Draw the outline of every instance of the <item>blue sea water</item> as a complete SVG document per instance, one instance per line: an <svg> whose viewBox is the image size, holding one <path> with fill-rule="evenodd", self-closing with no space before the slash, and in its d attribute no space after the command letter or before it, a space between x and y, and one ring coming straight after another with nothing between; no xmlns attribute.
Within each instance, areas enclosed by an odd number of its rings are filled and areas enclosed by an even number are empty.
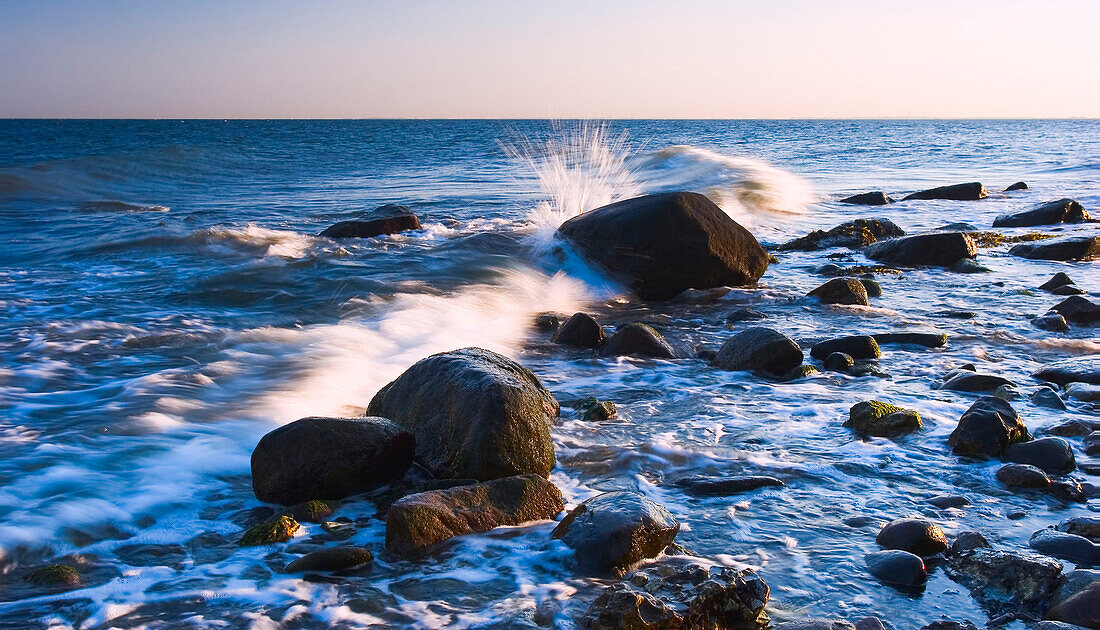
<svg viewBox="0 0 1100 630"><path fill-rule="evenodd" d="M1031 532L1096 508L1009 493L994 480L997 463L965 463L950 455L944 441L973 396L933 389L943 372L967 361L1016 382L1025 396L1012 402L1033 431L1097 410L1075 401L1065 413L1030 404L1031 371L1050 360L1100 352L1092 328L1055 335L1029 322L1061 299L1034 288L1060 270L1094 295L1100 288L1096 264L1031 261L1007 255L1007 245L981 249L985 275L924 268L878 277L884 294L866 307L822 307L803 296L825 279L812 271L826 262L864 264L863 255L845 250L781 253L756 288L659 304L640 303L578 260L556 256L554 230L566 217L644 192L687 189L705 193L767 245L858 217L887 216L910 233L962 221L987 230L995 216L1061 197L1074 197L1095 214L1100 206L1100 121L610 121L603 123L520 121L36 121L0 120L0 358L0 627L369 627L571 627L607 581L577 576L568 549L549 540L550 522L463 537L428 564L396 560L382 552L383 525L369 500L349 501L338 513L357 522L353 542L376 549L374 566L341 579L316 581L279 572L296 548L240 548L235 544L249 510L263 508L250 492L249 454L263 433L302 416L361 414L376 390L428 354L473 345L504 353L531 368L561 402L593 394L617 402L620 422L587 423L567 409L553 431L559 463L551 476L570 506L607 489L634 489L666 505L684 523L678 541L699 555L756 567L772 589L772 618L882 616L904 629L941 618L985 620L966 590L936 570L921 595L896 592L867 575L862 556L876 549L877 523L910 514L932 517L949 533L980 530L997 546L1025 550ZM727 339L726 314L747 304L766 312L772 325L806 346L834 335L933 329L951 336L943 350L889 347L879 365L889 378L822 375L782 384L713 369L701 360L600 359L553 345L532 325L535 313L586 310L612 327L635 320L652 324L686 355ZM860 440L841 426L850 405L874 397L921 411L926 430L902 440ZM421 231L351 242L318 238L321 229L387 202L407 205L422 218ZM983 181L992 195L978 202L908 201L874 209L837 203L847 194L880 189L893 195L963 181ZM729 498L691 498L671 483L680 476L703 474L773 474L788 485ZM85 582L75 590L45 593L17 580L27 568L60 558L81 566ZM926 500L936 494L965 494L973 504L961 510L935 510ZM1096 233L1091 225L1041 228L1051 234ZM851 515L881 519L861 529L843 523ZM1019 179L1030 184L1027 191L998 192ZM301 542L324 534L307 523ZM971 319L944 317L944 311L972 311Z"/></svg>

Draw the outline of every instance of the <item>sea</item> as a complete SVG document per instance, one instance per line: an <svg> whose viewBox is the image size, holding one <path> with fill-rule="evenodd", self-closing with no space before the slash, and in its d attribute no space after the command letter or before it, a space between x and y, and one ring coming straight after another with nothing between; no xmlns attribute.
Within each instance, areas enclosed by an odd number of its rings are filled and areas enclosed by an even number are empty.
<svg viewBox="0 0 1100 630"><path fill-rule="evenodd" d="M653 192L686 190L704 193L767 246L855 218L887 217L911 234L961 222L988 231L995 216L1068 196L1100 215L1100 120L1 120L0 140L0 628L572 628L610 579L582 575L549 520L456 538L426 560L401 560L384 552L384 523L370 497L350 498L336 512L356 526L349 543L373 549L373 565L342 575L285 574L296 546L239 547L242 527L265 508L252 493L249 458L261 435L301 417L361 415L375 392L420 358L472 345L504 354L531 369L564 407L552 430L558 462L549 477L564 493L567 509L605 490L631 489L663 505L682 523L677 543L717 563L755 568L770 586L772 620L879 616L900 630L947 618L984 624L986 615L966 590L934 566L924 590L904 593L874 580L864 564L881 523L904 516L930 517L949 534L980 530L997 548L1024 551L1031 533L1098 507L1009 492L994 479L999 462L967 462L952 455L945 440L975 395L936 389L944 373L966 362L1018 384L1013 404L1033 433L1071 418L1096 418L1097 408L1074 400L1064 412L1032 404L1033 370L1050 361L1100 353L1094 328L1042 331L1029 321L1062 299L1036 287L1061 270L1094 297L1100 289L1097 263L1036 262L1007 254L1008 244L981 248L977 261L990 272L969 274L928 267L875 276L884 291L867 306L823 306L805 295L828 278L814 272L823 264L869 264L859 251L780 252L757 286L647 303L560 247L554 231L564 220L608 203ZM851 334L933 331L949 335L945 348L886 346L876 375L856 377L828 371L786 383L713 368L697 356L751 323L727 325L726 316L748 306L768 315L763 322L808 347L823 339ZM539 313L590 312L610 329L635 321L652 325L685 359L605 358L554 344L534 323ZM925 429L901 439L861 438L842 426L852 404L873 398L920 411ZM391 202L417 213L423 229L370 239L333 240L316 236L326 227ZM898 199L918 189L982 181L991 193L981 201L903 201L879 208L838 203L847 195L881 189ZM674 481L687 475L774 475L787 485L728 497L690 497ZM82 583L60 592L19 581L28 568L59 561L79 567ZM616 420L589 423L567 404L588 395L616 403ZM996 229L1005 235L1095 233L1095 224ZM935 495L964 495L971 505L940 510L927 502ZM325 540L320 526L306 523L295 541ZM1021 179L1028 190L1000 192Z"/></svg>

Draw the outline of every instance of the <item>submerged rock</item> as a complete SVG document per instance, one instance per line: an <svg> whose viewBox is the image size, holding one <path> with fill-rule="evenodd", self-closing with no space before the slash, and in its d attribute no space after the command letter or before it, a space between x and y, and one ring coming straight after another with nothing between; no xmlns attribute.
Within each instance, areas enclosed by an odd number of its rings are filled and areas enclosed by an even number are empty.
<svg viewBox="0 0 1100 630"><path fill-rule="evenodd" d="M854 359L848 354L841 352L832 352L823 360L823 367L828 370L844 372L850 370L854 365Z"/></svg>
<svg viewBox="0 0 1100 630"><path fill-rule="evenodd" d="M1034 489L1047 489L1050 485L1050 479L1042 470L1034 466L1025 464L1006 464L999 469L996 474L997 480L1006 486L1011 488Z"/></svg>
<svg viewBox="0 0 1100 630"><path fill-rule="evenodd" d="M52 587L69 586L77 586L81 584L82 580L76 569L66 564L54 563L34 569L22 577L24 581L40 586Z"/></svg>
<svg viewBox="0 0 1100 630"><path fill-rule="evenodd" d="M768 254L748 231L734 221L707 197L692 192L672 192L629 199L583 213L563 223L557 231L575 246L583 257L627 283L638 296L647 300L667 300L690 288L700 289L753 284L764 274L769 262Z"/></svg>
<svg viewBox="0 0 1100 630"><path fill-rule="evenodd" d="M1100 321L1100 306L1081 296L1071 296L1051 308L1050 312L1060 314L1066 321L1085 326L1091 326Z"/></svg>
<svg viewBox="0 0 1100 630"><path fill-rule="evenodd" d="M994 220L993 227L1026 227L1064 223L1077 223L1092 220L1088 213L1080 203L1072 199L1064 198L1059 200L1044 202L1026 211L1009 215L1001 215Z"/></svg>
<svg viewBox="0 0 1100 630"><path fill-rule="evenodd" d="M882 287L877 281L867 278L859 278L859 282L863 285L867 293L868 297L882 297Z"/></svg>
<svg viewBox="0 0 1100 630"><path fill-rule="evenodd" d="M865 286L859 280L848 278L834 278L809 292L809 296L818 298L821 302L826 304L869 305L868 296Z"/></svg>
<svg viewBox="0 0 1100 630"><path fill-rule="evenodd" d="M863 251L867 257L880 262L901 265L925 265L949 267L964 259L973 258L977 255L977 248L972 236L961 232L942 232L905 237L879 242L868 247Z"/></svg>
<svg viewBox="0 0 1100 630"><path fill-rule="evenodd" d="M944 333L932 333L910 332L908 333L880 333L871 335L879 345L890 344L897 344L919 346L934 348L943 347L947 344L948 336Z"/></svg>
<svg viewBox="0 0 1100 630"><path fill-rule="evenodd" d="M1029 546L1036 551L1045 555L1072 562L1079 565L1088 566L1095 566L1100 565L1100 546L1085 537L1052 529L1042 529L1034 532L1029 541Z"/></svg>
<svg viewBox="0 0 1100 630"><path fill-rule="evenodd" d="M805 620L790 621L781 623L772 627L772 630L856 630L856 626L844 620L830 619L803 619Z"/></svg>
<svg viewBox="0 0 1100 630"><path fill-rule="evenodd" d="M584 420L590 422L596 422L609 420L615 418L617 414L617 409L615 403L608 401L602 401L595 397L586 397L575 402L572 406L576 410L580 411Z"/></svg>
<svg viewBox="0 0 1100 630"><path fill-rule="evenodd" d="M993 618L1005 614L1025 614L1033 618L1045 612L1062 584L1062 563L1032 554L1003 552L982 546L947 556L946 572L951 579L971 590L971 595Z"/></svg>
<svg viewBox="0 0 1100 630"><path fill-rule="evenodd" d="M484 480L530 473L547 476L556 461L549 426L560 410L558 403L531 371L503 356L478 348L466 348L431 356L416 363L395 380L381 389L370 402L367 413L391 418L416 436L416 453L437 476L447 478L469 478Z"/></svg>
<svg viewBox="0 0 1100 630"><path fill-rule="evenodd" d="M332 238L367 238L410 230L418 230L422 228L417 216L404 206L392 204L388 204L379 207L369 213L365 213L360 219L340 222L322 231L318 236Z"/></svg>
<svg viewBox="0 0 1100 630"><path fill-rule="evenodd" d="M785 483L776 478L767 476L747 476L724 478L693 476L682 479L678 483L687 493L696 496L727 496L752 491L764 487L785 487Z"/></svg>
<svg viewBox="0 0 1100 630"><path fill-rule="evenodd" d="M586 313L579 312L572 315L557 331L552 338L553 343L579 348L597 348L603 344L606 338L603 329L595 319Z"/></svg>
<svg viewBox="0 0 1100 630"><path fill-rule="evenodd" d="M880 239L904 236L905 232L889 219L858 219L841 224L827 231L816 230L804 236L780 245L777 249L781 251L814 251L834 247L858 248L874 243Z"/></svg>
<svg viewBox="0 0 1100 630"><path fill-rule="evenodd" d="M756 321L768 318L766 314L755 309L749 308L741 308L731 313L726 317L725 322L727 326L744 321Z"/></svg>
<svg viewBox="0 0 1100 630"><path fill-rule="evenodd" d="M1077 236L1043 241L1023 243L1014 246L1009 250L1009 254L1029 259L1064 261L1078 261L1091 260L1100 255L1100 236Z"/></svg>
<svg viewBox="0 0 1100 630"><path fill-rule="evenodd" d="M942 552L949 547L944 533L940 527L931 521L919 518L901 518L890 522L882 528L876 538L876 542L885 548L905 551L920 556L929 556Z"/></svg>
<svg viewBox="0 0 1100 630"><path fill-rule="evenodd" d="M622 327L609 338L601 351L601 356L630 356L648 358L671 359L675 358L675 352L671 346L656 330L647 325L639 323L632 323Z"/></svg>
<svg viewBox="0 0 1100 630"><path fill-rule="evenodd" d="M1032 319L1030 323L1040 329L1055 332L1069 332L1069 327L1067 321L1063 316L1057 313L1049 313Z"/></svg>
<svg viewBox="0 0 1100 630"><path fill-rule="evenodd" d="M764 608L769 600L769 587L752 569L737 569L710 565L698 560L681 560L677 558L639 569L624 580L606 588L591 605L580 622L580 626L592 630L650 630L725 629L752 630L764 627L769 620Z"/></svg>
<svg viewBox="0 0 1100 630"><path fill-rule="evenodd" d="M903 200L953 200L957 201L972 200L977 200L987 197L987 192L984 186L978 182L970 182L961 184L943 186L916 192L904 197Z"/></svg>
<svg viewBox="0 0 1100 630"><path fill-rule="evenodd" d="M1004 192L1007 192L1019 190L1026 190L1030 187L1023 181L1019 181L1012 184L1005 189L1004 188Z"/></svg>
<svg viewBox="0 0 1100 630"><path fill-rule="evenodd" d="M921 586L925 583L927 576L925 565L920 556L901 550L887 550L868 554L865 558L869 572L880 581L890 586L901 588L912 588Z"/></svg>
<svg viewBox="0 0 1100 630"><path fill-rule="evenodd" d="M438 543L458 535L487 531L500 526L515 526L525 522L552 518L564 509L562 495L556 486L541 476L528 474L498 479L481 483L419 493L407 496L394 503L387 511L385 537L387 550L400 556L411 557L419 555Z"/></svg>
<svg viewBox="0 0 1100 630"><path fill-rule="evenodd" d="M1066 474L1073 471L1076 467L1073 451L1067 441L1058 437L1046 437L1010 445L1005 451L1004 456L1007 461L1035 466L1047 473L1058 475Z"/></svg>
<svg viewBox="0 0 1100 630"><path fill-rule="evenodd" d="M1090 516L1080 516L1067 519L1059 523L1056 530L1085 537L1095 543L1100 542L1100 517Z"/></svg>
<svg viewBox="0 0 1100 630"><path fill-rule="evenodd" d="M971 505L971 501L964 496L958 495L940 495L927 499L929 503L941 509L960 508Z"/></svg>
<svg viewBox="0 0 1100 630"><path fill-rule="evenodd" d="M972 393L993 391L1002 386L1014 387L1014 383L999 376L966 372L965 371L954 375L939 386L940 389Z"/></svg>
<svg viewBox="0 0 1100 630"><path fill-rule="evenodd" d="M283 513L288 515L300 522L321 523L331 518L339 504L337 501L315 500L311 500L288 507Z"/></svg>
<svg viewBox="0 0 1100 630"><path fill-rule="evenodd" d="M1038 287L1041 289L1050 292L1061 287L1076 284L1065 272L1059 272L1055 274L1048 280Z"/></svg>
<svg viewBox="0 0 1100 630"><path fill-rule="evenodd" d="M803 360L803 352L797 343L783 334L769 328L753 327L741 331L731 337L723 344L713 362L714 366L724 370L736 370L763 371L777 376L785 374L801 365Z"/></svg>
<svg viewBox="0 0 1100 630"><path fill-rule="evenodd" d="M553 530L551 537L562 541L574 551L578 564L585 569L600 572L621 573L640 560L655 557L672 542L679 530L680 524L665 508L636 493L623 491L605 492L591 498L574 508Z"/></svg>
<svg viewBox="0 0 1100 630"><path fill-rule="evenodd" d="M993 396L982 396L962 416L957 426L948 438L948 444L956 455L979 458L1000 457L1011 444L1031 439L1029 432L1017 413L1007 401Z"/></svg>
<svg viewBox="0 0 1100 630"><path fill-rule="evenodd" d="M288 573L311 571L321 571L325 572L338 571L360 567L373 561L373 555L370 550L362 547L343 546L322 549L309 553L289 563L284 569Z"/></svg>
<svg viewBox="0 0 1100 630"><path fill-rule="evenodd" d="M1100 386L1100 354L1059 360L1046 365L1032 374L1034 378L1041 380L1055 383L1063 387L1073 382L1082 382Z"/></svg>
<svg viewBox="0 0 1100 630"><path fill-rule="evenodd" d="M877 437L894 437L922 429L922 423L918 412L878 401L866 401L855 404L850 410L849 418L843 425L861 433Z"/></svg>
<svg viewBox="0 0 1100 630"><path fill-rule="evenodd" d="M834 352L840 352L848 355L855 359L877 359L883 355L874 337L865 335L857 335L827 340L816 344L811 347L811 357L822 361Z"/></svg>
<svg viewBox="0 0 1100 630"><path fill-rule="evenodd" d="M875 191L853 195L840 200L840 203L863 205L887 205L895 201L885 193L881 191Z"/></svg>
<svg viewBox="0 0 1100 630"><path fill-rule="evenodd" d="M301 526L291 517L287 515L281 515L256 525L245 532L240 540L241 546L258 546L286 542L292 539Z"/></svg>
<svg viewBox="0 0 1100 630"><path fill-rule="evenodd" d="M380 417L356 418L333 418L311 417L301 419L269 432L258 443L251 456L252 484L255 494L261 501L289 505L313 499L337 499L368 490L401 477L412 463L415 442L412 435L394 422Z"/></svg>

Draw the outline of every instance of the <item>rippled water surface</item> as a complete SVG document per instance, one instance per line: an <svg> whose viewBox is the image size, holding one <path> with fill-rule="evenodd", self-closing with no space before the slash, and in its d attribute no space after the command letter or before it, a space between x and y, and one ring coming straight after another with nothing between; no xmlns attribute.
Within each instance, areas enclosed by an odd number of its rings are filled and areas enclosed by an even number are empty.
<svg viewBox="0 0 1100 630"><path fill-rule="evenodd" d="M967 592L936 570L922 595L902 594L875 582L863 565L880 521L924 513L952 532L980 529L999 547L1024 549L1032 531L1096 507L1008 493L993 478L997 463L963 463L947 451L945 439L974 396L932 389L946 370L969 361L1032 392L1031 372L1045 361L1100 352L1093 329L1074 327L1067 335L1041 331L1028 321L1061 299L1033 288L1060 270L1095 295L1100 285L1095 263L1058 263L1011 258L1005 245L980 250L987 275L925 269L878 276L884 293L868 307L824 307L803 296L825 279L812 271L823 263L865 264L858 251L782 252L756 288L735 290L719 298L641 304L577 260L556 255L554 230L563 219L618 199L656 191L687 189L705 193L768 245L856 217L886 216L911 233L961 221L987 229L995 216L1050 199L1074 197L1095 214L1100 208L1100 123L1093 121L620 121L602 125L513 121L0 121L0 310L0 627L480 627L572 627L604 582L576 576L568 548L549 540L550 522L463 537L426 564L397 560L382 551L383 525L369 500L349 501L339 510L360 528L351 542L375 549L374 566L337 579L317 581L280 573L294 547L240 548L235 543L255 499L250 489L249 454L263 433L305 415L358 415L380 387L428 354L474 345L505 353L532 369L561 402L595 394L619 405L618 422L586 423L566 406L553 432L559 462L551 477L571 505L609 489L634 489L667 506L684 523L677 541L696 553L757 567L772 589L772 618L879 615L906 629L946 616L985 620ZM808 345L834 335L931 329L951 336L945 349L887 346L879 367L888 377L854 377L825 373L785 384L713 369L703 360L600 359L555 345L532 325L534 313L587 310L611 327L635 320L652 324L686 357L729 338L725 315L748 304L770 315L767 324ZM841 425L852 404L874 397L920 411L926 429L901 440L860 440ZM312 235L383 203L402 203L419 214L425 229L382 238L339 242ZM938 184L984 181L992 196L979 202L911 201L874 209L836 203L855 191L884 190L896 196ZM671 482L692 474L767 474L788 484L728 498L691 498ZM64 556L84 563L82 588L47 594L15 579L22 569ZM1035 406L1025 397L1012 402L1033 432L1092 410L1073 402L1068 413ZM973 506L938 511L926 502L936 494L966 494ZM1092 232L1094 225L1043 228L1053 234ZM861 529L843 524L852 515L881 519ZM1019 179L1031 190L998 193ZM300 541L320 533L319 526L305 524ZM944 316L945 311L971 311L969 320Z"/></svg>

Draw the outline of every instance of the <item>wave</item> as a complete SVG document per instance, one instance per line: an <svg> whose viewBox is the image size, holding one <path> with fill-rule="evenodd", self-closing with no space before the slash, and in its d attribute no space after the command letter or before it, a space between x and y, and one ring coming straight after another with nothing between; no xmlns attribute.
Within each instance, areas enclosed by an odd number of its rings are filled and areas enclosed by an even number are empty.
<svg viewBox="0 0 1100 630"><path fill-rule="evenodd" d="M81 210L87 212L167 212L171 209L166 206L156 205L143 205L111 200L95 201L86 202L80 205Z"/></svg>

